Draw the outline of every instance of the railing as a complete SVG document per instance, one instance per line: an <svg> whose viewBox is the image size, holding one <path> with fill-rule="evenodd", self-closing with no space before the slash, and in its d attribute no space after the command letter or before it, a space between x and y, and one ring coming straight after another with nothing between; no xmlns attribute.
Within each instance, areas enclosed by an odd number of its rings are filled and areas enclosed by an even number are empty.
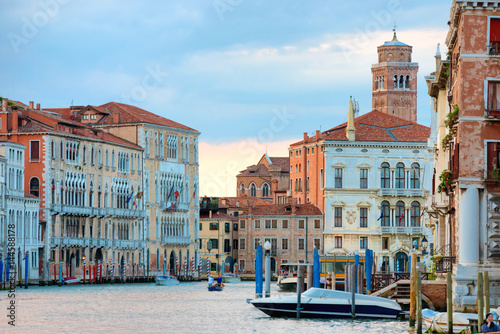
<svg viewBox="0 0 500 334"><path fill-rule="evenodd" d="M161 242L165 244L173 244L186 245L191 243L191 238L188 236L164 236L161 238Z"/></svg>
<svg viewBox="0 0 500 334"><path fill-rule="evenodd" d="M373 274L372 277L372 292L375 292L384 288L392 284L394 279L393 274Z"/></svg>
<svg viewBox="0 0 500 334"><path fill-rule="evenodd" d="M491 55L500 55L500 42L494 41L492 41L488 47L488 54Z"/></svg>
<svg viewBox="0 0 500 334"><path fill-rule="evenodd" d="M486 109L485 112L485 117L491 119L500 119L500 109Z"/></svg>
<svg viewBox="0 0 500 334"><path fill-rule="evenodd" d="M379 195L382 196L404 197L424 197L424 191L421 189L412 189L400 188L402 189L396 188L383 188L379 190Z"/></svg>
<svg viewBox="0 0 500 334"><path fill-rule="evenodd" d="M446 256L448 257L442 257L441 260L436 260L436 273L443 273L452 272L453 265L456 261L456 257Z"/></svg>
<svg viewBox="0 0 500 334"><path fill-rule="evenodd" d="M423 234L423 227L419 227L393 226L382 226L381 229L381 233L386 234Z"/></svg>

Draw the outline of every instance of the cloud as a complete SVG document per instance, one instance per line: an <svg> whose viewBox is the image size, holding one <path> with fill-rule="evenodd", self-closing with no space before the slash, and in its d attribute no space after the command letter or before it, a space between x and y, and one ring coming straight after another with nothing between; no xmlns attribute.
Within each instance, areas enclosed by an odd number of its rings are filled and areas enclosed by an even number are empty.
<svg viewBox="0 0 500 334"><path fill-rule="evenodd" d="M256 164L263 154L267 152L269 156L284 157L288 157L288 148L290 144L298 141L298 139L293 139L266 143L262 143L255 139L249 138L229 143L205 142L200 140L199 149L199 154L200 166L199 170L200 186L200 195L215 196L236 196L236 175L242 170L251 165Z"/></svg>

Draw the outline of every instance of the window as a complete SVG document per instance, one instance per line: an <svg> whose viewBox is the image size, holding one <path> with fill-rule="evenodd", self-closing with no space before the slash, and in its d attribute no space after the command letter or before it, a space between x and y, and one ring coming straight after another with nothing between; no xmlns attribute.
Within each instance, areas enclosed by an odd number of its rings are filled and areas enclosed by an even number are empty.
<svg viewBox="0 0 500 334"><path fill-rule="evenodd" d="M282 220L282 229L288 229L288 220Z"/></svg>
<svg viewBox="0 0 500 334"><path fill-rule="evenodd" d="M199 230L202 231L203 230L203 226L201 222L199 224ZM200 240L201 242L201 239Z"/></svg>
<svg viewBox="0 0 500 334"><path fill-rule="evenodd" d="M245 229L246 221L247 220L240 220L240 224L239 228L241 229Z"/></svg>
<svg viewBox="0 0 500 334"><path fill-rule="evenodd" d="M321 245L321 243L319 238L315 238L313 241L314 247L319 250Z"/></svg>
<svg viewBox="0 0 500 334"><path fill-rule="evenodd" d="M230 240L228 239L224 239L224 251L225 253L229 253L231 250L230 244Z"/></svg>
<svg viewBox="0 0 500 334"><path fill-rule="evenodd" d="M320 229L321 227L321 221L319 219L315 219L314 222L314 228L316 229Z"/></svg>
<svg viewBox="0 0 500 334"><path fill-rule="evenodd" d="M265 228L268 229L277 229L277 220L275 219L273 220L265 220Z"/></svg>
<svg viewBox="0 0 500 334"><path fill-rule="evenodd" d="M342 237L340 236L335 236L335 248L342 248Z"/></svg>
<svg viewBox="0 0 500 334"><path fill-rule="evenodd" d="M240 190L241 194L245 194L245 187L243 183L240 185Z"/></svg>
<svg viewBox="0 0 500 334"><path fill-rule="evenodd" d="M301 238L299 238L298 241L298 250L304 250L305 248L305 239Z"/></svg>
<svg viewBox="0 0 500 334"><path fill-rule="evenodd" d="M40 146L40 142L38 141L30 141L30 161L39 161L40 157L40 152L39 148Z"/></svg>
<svg viewBox="0 0 500 334"><path fill-rule="evenodd" d="M417 249L418 251L419 247L419 238L412 238L412 243L413 249Z"/></svg>
<svg viewBox="0 0 500 334"><path fill-rule="evenodd" d="M412 227L416 227L420 226L420 203L416 201L413 201L411 205L411 211L410 222Z"/></svg>
<svg viewBox="0 0 500 334"><path fill-rule="evenodd" d="M256 229L260 229L261 227L260 220L254 220L254 228Z"/></svg>
<svg viewBox="0 0 500 334"><path fill-rule="evenodd" d="M335 207L334 210L334 227L342 227L342 207Z"/></svg>
<svg viewBox="0 0 500 334"><path fill-rule="evenodd" d="M360 249L367 249L368 247L368 238L366 237L360 237Z"/></svg>
<svg viewBox="0 0 500 334"><path fill-rule="evenodd" d="M262 196L264 197L268 197L269 195L269 187L267 183L264 183L262 187Z"/></svg>
<svg viewBox="0 0 500 334"><path fill-rule="evenodd" d="M212 249L217 249L217 251L219 247L218 243L218 239L209 239L209 241L210 241L212 245Z"/></svg>
<svg viewBox="0 0 500 334"><path fill-rule="evenodd" d="M487 109L489 110L496 111L500 110L500 81L489 81L488 84L488 94ZM499 43L499 50L500 48L500 41Z"/></svg>
<svg viewBox="0 0 500 334"><path fill-rule="evenodd" d="M230 223L226 222L225 224L224 222L225 229L225 233L230 233Z"/></svg>
<svg viewBox="0 0 500 334"><path fill-rule="evenodd" d="M250 186L250 193L251 191L250 196L252 197L256 197L256 188L255 184L252 183Z"/></svg>
<svg viewBox="0 0 500 334"><path fill-rule="evenodd" d="M381 219L381 226L390 226L390 209L389 202L387 201L383 201L381 207L381 214L379 219Z"/></svg>
<svg viewBox="0 0 500 334"><path fill-rule="evenodd" d="M384 162L381 166L381 188L390 188L390 166L389 164Z"/></svg>
<svg viewBox="0 0 500 334"><path fill-rule="evenodd" d="M301 219L298 221L298 228L301 229L305 229L305 220Z"/></svg>
<svg viewBox="0 0 500 334"><path fill-rule="evenodd" d="M360 188L363 189L367 189L368 187L368 169L360 169Z"/></svg>
<svg viewBox="0 0 500 334"><path fill-rule="evenodd" d="M239 238L239 249L241 250L245 250L246 248L246 240L245 238L241 238L240 240Z"/></svg>
<svg viewBox="0 0 500 334"><path fill-rule="evenodd" d="M490 18L490 23L489 27L490 31L488 53L491 55L496 55L500 54L500 19L498 18Z"/></svg>
<svg viewBox="0 0 500 334"><path fill-rule="evenodd" d="M368 213L368 209L366 208L360 208L360 227L367 227Z"/></svg>
<svg viewBox="0 0 500 334"><path fill-rule="evenodd" d="M413 189L420 189L420 167L418 163L413 163L412 166L411 173L410 171L411 177L410 183L411 181L410 187Z"/></svg>
<svg viewBox="0 0 500 334"><path fill-rule="evenodd" d="M388 250L389 248L389 238L387 237L382 237L382 249L384 250Z"/></svg>
<svg viewBox="0 0 500 334"><path fill-rule="evenodd" d="M306 192L309 192L309 185L310 181L309 183L309 177L307 177L306 182Z"/></svg>
<svg viewBox="0 0 500 334"><path fill-rule="evenodd" d="M260 238L254 238L254 249L256 250L260 244L261 243Z"/></svg>
<svg viewBox="0 0 500 334"><path fill-rule="evenodd" d="M307 160L307 171L309 171L309 160Z"/></svg>
<svg viewBox="0 0 500 334"><path fill-rule="evenodd" d="M282 244L281 246L282 250L288 250L288 239L284 238L283 240L282 238Z"/></svg>
<svg viewBox="0 0 500 334"><path fill-rule="evenodd" d="M342 169L340 168L335 168L335 188L342 188Z"/></svg>
<svg viewBox="0 0 500 334"><path fill-rule="evenodd" d="M405 226L404 212L405 210L404 202L400 201L399 200L396 204L396 218L398 221L397 226Z"/></svg>
<svg viewBox="0 0 500 334"><path fill-rule="evenodd" d="M400 162L396 166L396 188L401 189L405 188L405 168L404 164Z"/></svg>
<svg viewBox="0 0 500 334"><path fill-rule="evenodd" d="M241 271L245 271L245 260L243 259L239 259L239 270Z"/></svg>
<svg viewBox="0 0 500 334"><path fill-rule="evenodd" d="M35 177L30 180L30 194L34 196L39 197L40 193L39 195L40 187L40 183L38 178Z"/></svg>

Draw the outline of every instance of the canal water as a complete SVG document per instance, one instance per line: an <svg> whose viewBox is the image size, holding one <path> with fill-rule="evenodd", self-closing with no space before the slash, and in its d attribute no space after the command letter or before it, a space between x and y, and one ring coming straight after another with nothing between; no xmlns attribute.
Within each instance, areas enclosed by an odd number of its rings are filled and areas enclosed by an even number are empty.
<svg viewBox="0 0 500 334"><path fill-rule="evenodd" d="M246 298L252 298L255 293L255 283L227 284L223 292L207 292L207 282L181 284L177 286L157 286L153 283L141 284L119 284L111 285L30 287L26 289L17 288L15 297L16 313L15 329L8 325L7 310L9 301L7 291L0 291L0 333L166 333L334 333L354 333L358 334L379 333L410 333L407 321L325 320L271 318L246 302ZM272 294L277 294L273 283Z"/></svg>

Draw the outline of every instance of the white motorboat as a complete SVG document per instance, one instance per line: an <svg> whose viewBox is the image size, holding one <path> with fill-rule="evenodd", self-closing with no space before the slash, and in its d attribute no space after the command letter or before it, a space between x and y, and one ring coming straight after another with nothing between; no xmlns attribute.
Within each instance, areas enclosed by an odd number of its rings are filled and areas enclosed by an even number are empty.
<svg viewBox="0 0 500 334"><path fill-rule="evenodd" d="M221 276L222 282L223 283L239 283L241 282L241 278L236 275L232 273L226 273Z"/></svg>
<svg viewBox="0 0 500 334"><path fill-rule="evenodd" d="M159 285L167 286L174 285L178 285L179 283L178 279L176 277L169 275L160 275L156 277L156 284Z"/></svg>
<svg viewBox="0 0 500 334"><path fill-rule="evenodd" d="M290 276L286 277L282 275L281 274L278 278L277 284L280 292L296 292L298 279L297 277Z"/></svg>
<svg viewBox="0 0 500 334"><path fill-rule="evenodd" d="M448 319L447 312L438 312L428 309L422 309L422 317L423 321L429 332L442 333L448 333ZM478 320L478 315L474 313L465 313L453 312L453 333L460 333L469 327L469 319Z"/></svg>
<svg viewBox="0 0 500 334"><path fill-rule="evenodd" d="M301 307L300 316L304 318L348 318L352 317L351 310L352 293L348 292L316 288L312 288L301 294ZM396 302L385 298L359 294L355 294L355 317L360 318L387 319L396 319L402 312L400 305ZM273 317L295 317L297 313L297 295L287 295L265 298L259 298L251 300L250 303L263 312Z"/></svg>

